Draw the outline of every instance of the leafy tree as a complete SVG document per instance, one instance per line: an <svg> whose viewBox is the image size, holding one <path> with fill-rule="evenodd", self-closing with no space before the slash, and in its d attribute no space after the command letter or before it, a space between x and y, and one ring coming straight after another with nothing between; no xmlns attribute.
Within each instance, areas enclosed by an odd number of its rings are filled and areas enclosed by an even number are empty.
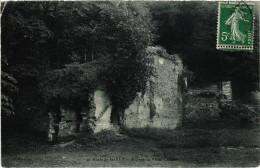
<svg viewBox="0 0 260 168"><path fill-rule="evenodd" d="M112 121L118 122L118 114L124 110L135 98L137 92L144 90L147 81L152 70L147 65L149 59L145 51L147 46L152 44L154 36L154 27L152 21L151 14L147 6L143 3L111 2L73 2L70 4L64 3L59 6L62 10L58 11L62 14L65 9L67 14L59 19L63 22L67 24L61 32L61 41L60 45L70 46L72 62L63 69L47 73L42 81L46 81L41 83L44 87L45 96L48 99L54 98L58 99L73 100L75 102L86 101L86 95L97 86L99 82L106 83L108 92L111 96L112 103L114 108L112 114ZM49 84L56 83L54 87ZM62 36L66 33L66 37Z"/></svg>
<svg viewBox="0 0 260 168"><path fill-rule="evenodd" d="M17 93L18 89L16 85L17 84L17 80L10 74L6 72L5 73L6 66L8 66L7 60L4 55L3 57L2 55L2 62L1 79L1 105L2 115L5 116L9 116L14 114L13 96Z"/></svg>
<svg viewBox="0 0 260 168"><path fill-rule="evenodd" d="M41 109L42 105L37 88L38 77L49 67L46 45L53 36L53 33L50 31L45 22L42 13L43 10L39 3L27 2L7 2L1 17L2 25L2 34L1 39L2 49L2 53L8 60L8 66L1 70L8 73L8 74L16 79L15 85L19 90L17 94L12 93L11 95L6 93L8 95L12 98L13 112L15 115L10 118L6 118L4 122L12 126L17 126L19 129L26 125L30 128L33 128L29 125L34 115L44 110L44 108ZM2 90L4 94L9 90L2 87ZM7 77L2 74L2 80ZM2 63L4 62L4 58L2 56ZM2 99L2 103L6 100ZM17 123L23 124L21 126Z"/></svg>
<svg viewBox="0 0 260 168"><path fill-rule="evenodd" d="M151 72L151 68L147 65L149 58L146 52L147 46L151 45L155 37L154 32L155 28L152 22L152 16L146 3L140 2L136 3L130 2L10 2L5 7L5 11L2 18L2 41L3 47L2 53L8 58L9 64L7 71L17 79L19 91L15 104L17 117L25 121L30 120L36 111L42 111L45 109L41 98L45 98L47 104L53 101L60 103L65 101L78 105L86 101L89 92L96 88L99 82L106 83L108 92L111 97L113 105L113 121L117 122L119 112L128 106L134 99L137 92L144 90L147 81Z"/></svg>

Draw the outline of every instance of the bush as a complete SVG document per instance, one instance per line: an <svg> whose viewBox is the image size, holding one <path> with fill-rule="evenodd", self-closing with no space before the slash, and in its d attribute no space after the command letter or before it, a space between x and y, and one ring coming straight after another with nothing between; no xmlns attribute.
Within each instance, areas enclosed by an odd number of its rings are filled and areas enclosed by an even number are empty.
<svg viewBox="0 0 260 168"><path fill-rule="evenodd" d="M184 125L189 127L193 127L199 128L197 127L204 128L206 124L208 128L209 126L210 128L215 127L217 121L218 123L219 119L219 113L220 109L218 107L218 103L217 94L216 92L212 92L204 91L205 92L198 91L198 93L191 91L194 93L188 93L186 94L185 103L185 121Z"/></svg>
<svg viewBox="0 0 260 168"><path fill-rule="evenodd" d="M214 98L218 95L214 92L204 92L200 93L197 95L198 97L207 98Z"/></svg>
<svg viewBox="0 0 260 168"><path fill-rule="evenodd" d="M243 126L259 123L258 113L254 110L250 109L248 106L241 104L240 104L237 102L232 101L228 101L225 99L221 99L219 103L219 107L221 110L219 114L221 119L227 120L231 122L236 122L242 125Z"/></svg>

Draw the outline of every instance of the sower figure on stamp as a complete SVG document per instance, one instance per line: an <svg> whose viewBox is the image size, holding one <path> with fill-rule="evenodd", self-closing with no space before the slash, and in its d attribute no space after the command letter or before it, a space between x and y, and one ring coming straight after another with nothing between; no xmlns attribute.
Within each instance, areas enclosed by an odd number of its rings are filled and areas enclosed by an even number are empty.
<svg viewBox="0 0 260 168"><path fill-rule="evenodd" d="M243 12L237 7L236 7L234 12L225 23L225 24L229 26L230 24L231 26L231 35L230 40L232 40L234 44L235 41L242 42L244 45L244 41L246 37L246 35L242 33L239 29L239 21L242 20L246 22L249 22L249 20L244 19L243 16L244 15L248 13Z"/></svg>

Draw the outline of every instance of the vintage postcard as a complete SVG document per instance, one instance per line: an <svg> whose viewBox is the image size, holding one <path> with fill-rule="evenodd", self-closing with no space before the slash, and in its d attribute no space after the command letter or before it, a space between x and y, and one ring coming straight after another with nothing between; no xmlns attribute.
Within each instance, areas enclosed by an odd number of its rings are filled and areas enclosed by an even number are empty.
<svg viewBox="0 0 260 168"><path fill-rule="evenodd" d="M121 1L1 1L1 8L1 166L6 167L257 167L260 163L260 110L259 55L260 51L259 34L260 2L238 1Z"/></svg>

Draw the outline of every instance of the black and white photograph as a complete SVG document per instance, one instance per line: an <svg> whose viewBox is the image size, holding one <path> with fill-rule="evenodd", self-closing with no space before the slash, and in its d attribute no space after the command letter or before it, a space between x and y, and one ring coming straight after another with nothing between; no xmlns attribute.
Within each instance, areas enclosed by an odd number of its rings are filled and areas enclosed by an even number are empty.
<svg viewBox="0 0 260 168"><path fill-rule="evenodd" d="M260 1L114 1L21 1L1 1L1 115L1 167L256 167L260 166L260 59L260 40L259 35Z"/></svg>

